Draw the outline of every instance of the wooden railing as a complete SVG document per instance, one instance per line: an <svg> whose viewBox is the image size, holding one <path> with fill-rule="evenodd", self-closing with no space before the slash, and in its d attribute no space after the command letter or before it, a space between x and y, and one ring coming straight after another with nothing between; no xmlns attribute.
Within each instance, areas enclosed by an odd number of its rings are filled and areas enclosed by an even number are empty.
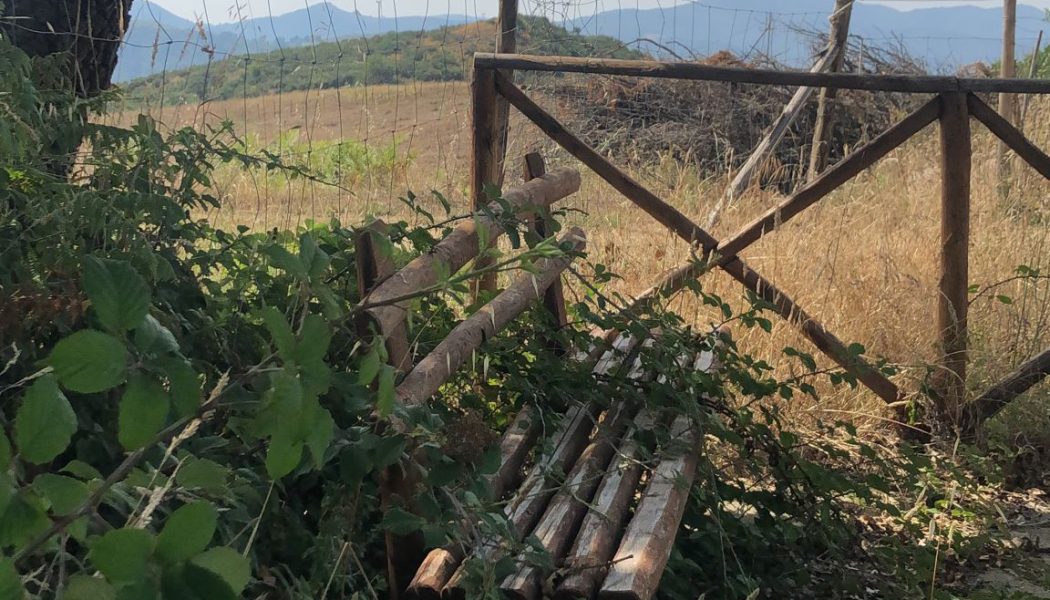
<svg viewBox="0 0 1050 600"><path fill-rule="evenodd" d="M937 120L940 124L941 166L942 175L940 269L938 296L938 324L941 367L936 377L934 400L937 411L957 424L963 415L967 360L968 262L971 164L972 160L970 117L976 118L1043 176L1050 179L1050 158L984 102L975 93L1050 94L1050 81L775 71L719 67L689 63L479 53L475 55L472 81L473 135L472 194L476 204L485 201L484 187L501 182L504 145L492 143L507 136L494 117L498 103L508 102L561 147L664 226L695 247L701 260L689 262L671 271L661 282L635 301L638 308L717 266L758 296L769 302L782 317L794 324L822 352L844 368L886 402L900 406L905 394L885 375L856 354L798 304L739 257L743 250L808 208ZM513 83L514 70L667 78L757 84L933 94L937 95L881 135L855 151L731 237L722 242L589 146ZM1020 379L1030 386L1040 379L1029 376Z"/></svg>

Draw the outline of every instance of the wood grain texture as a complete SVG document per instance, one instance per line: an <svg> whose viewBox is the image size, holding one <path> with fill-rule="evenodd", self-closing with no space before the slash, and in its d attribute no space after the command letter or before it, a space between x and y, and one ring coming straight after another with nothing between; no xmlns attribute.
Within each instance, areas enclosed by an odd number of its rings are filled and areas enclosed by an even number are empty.
<svg viewBox="0 0 1050 600"><path fill-rule="evenodd" d="M942 369L937 375L935 400L938 411L951 423L957 423L964 399L967 365L967 315L969 303L969 263L971 183L971 165L972 159L970 121L966 96L960 93L941 94L940 136L942 185L941 201L940 271L937 326L942 357Z"/></svg>
<svg viewBox="0 0 1050 600"><path fill-rule="evenodd" d="M673 63L652 61L510 54L474 53L475 68L488 69L511 69L527 71L566 72L728 82L754 84L919 93L965 92L1050 94L1050 80L978 78L964 78L945 76L927 76L845 73L815 73L800 71L778 71L724 67L682 62Z"/></svg>

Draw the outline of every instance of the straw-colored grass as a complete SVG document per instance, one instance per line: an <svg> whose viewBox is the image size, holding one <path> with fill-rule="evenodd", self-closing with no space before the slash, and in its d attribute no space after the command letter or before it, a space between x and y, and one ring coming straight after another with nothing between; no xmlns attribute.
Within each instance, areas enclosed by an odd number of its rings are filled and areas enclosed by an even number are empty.
<svg viewBox="0 0 1050 600"><path fill-rule="evenodd" d="M862 342L872 356L884 356L904 369L895 379L907 392L916 393L937 356L936 309L940 228L939 153L935 124L866 172L743 253L748 263L783 289L845 342ZM411 189L422 197L434 188L450 199L459 213L466 210L469 139L469 94L463 82L304 92L194 106L168 107L154 114L167 125L201 124L207 120L231 119L238 129L270 144L291 128L300 128L298 152L308 151L311 140L351 140L380 148L395 142L407 168L356 178L349 192L303 180L288 181L241 172L227 171L216 184L226 206L209 217L219 224L243 223L255 227L293 227L309 219L336 217L346 223L358 223L366 216L408 216L398 197ZM1010 278L1022 263L1050 273L1050 186L1020 163L1015 163L1011 196L1004 202L997 191L996 142L975 120L970 281L981 288ZM583 167L584 188L565 205L584 211L568 218L588 230L590 261L605 264L623 277L608 290L634 295L657 281L663 272L688 257L687 246ZM1017 279L977 298L972 304L970 328L973 349L969 388L976 393L1004 375L1025 358L1050 344L1050 284ZM701 223L726 182L701 179L693 169L655 156L650 166L631 171L661 196ZM887 414L879 401L865 391L829 390L821 402L796 398L791 407L825 419ZM817 353L790 325L774 317L774 332L736 331L741 348L771 360L786 374L793 368L780 352L786 345ZM552 163L578 165L550 147L536 130L516 117L512 129L507 182L518 179L517 161L529 149L544 148ZM754 192L728 210L712 233L722 238L782 199L776 193ZM1027 122L1037 124L1029 133L1042 147L1050 147L1050 104L1035 102ZM741 287L726 276L714 272L704 279L705 288L728 299L741 300ZM1050 423L1045 402L1026 402L1025 419L1035 423ZM674 306L702 323L711 317L685 299ZM1008 295L1011 305L996 299ZM1046 396L1046 385L1034 394Z"/></svg>

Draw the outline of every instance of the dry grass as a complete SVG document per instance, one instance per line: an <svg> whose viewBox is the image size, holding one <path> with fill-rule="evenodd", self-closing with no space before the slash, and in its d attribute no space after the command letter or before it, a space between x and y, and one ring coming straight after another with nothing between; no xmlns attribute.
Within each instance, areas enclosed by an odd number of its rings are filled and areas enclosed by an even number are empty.
<svg viewBox="0 0 1050 600"><path fill-rule="evenodd" d="M749 263L777 284L843 340L865 344L870 354L884 356L905 367L897 379L904 389L915 392L926 375L925 365L936 359L936 311L939 226L939 176L935 125L820 203L743 253ZM460 211L465 208L469 142L469 97L465 83L457 82L322 91L162 109L155 114L168 125L200 124L214 119L231 119L239 129L270 143L282 132L298 126L303 140L351 139L382 146L394 141L411 161L407 171L357 180L351 193L304 181L276 181L240 172L226 172L217 185L227 205L210 218L221 224L244 223L254 227L295 226L310 218L336 217L353 224L368 216L407 216L397 196L411 189L421 196L434 188L447 196ZM971 283L983 286L1010 278L1019 264L1050 270L1050 187L1018 163L1011 200L1001 202L995 187L995 142L975 121L971 271ZM588 230L590 257L624 276L610 290L634 295L651 285L665 271L689 256L687 246L588 171L582 189L568 204L587 213L571 215L570 220ZM1015 280L995 291L1015 299L1012 305L996 301L993 294L980 297L972 306L971 331L974 349L970 388L977 391L1003 375L1050 341L1050 286ZM671 161L656 161L650 169L634 174L686 214L702 222L725 182L700 180L694 171ZM823 402L795 400L793 407L826 418L881 414L881 403L865 392L828 390ZM786 345L814 351L789 325L775 319L773 333L737 331L741 348L792 369L779 353ZM713 234L723 237L779 200L775 193L757 192L727 211ZM543 148L553 163L574 164L545 144L535 128L514 120L509 157L521 157L528 149ZM1035 103L1028 122L1041 125L1029 134L1044 147L1050 146L1050 105ZM705 287L729 299L741 299L740 286L717 272L705 278ZM674 305L701 323L710 317L685 299Z"/></svg>

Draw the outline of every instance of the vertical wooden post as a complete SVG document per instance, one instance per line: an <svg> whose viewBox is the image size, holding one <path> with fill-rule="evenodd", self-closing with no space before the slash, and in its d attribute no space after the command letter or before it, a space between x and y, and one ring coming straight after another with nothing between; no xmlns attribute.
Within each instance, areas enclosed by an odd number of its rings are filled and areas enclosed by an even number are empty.
<svg viewBox="0 0 1050 600"><path fill-rule="evenodd" d="M498 185L499 151L496 139L497 113L497 94L495 84L495 71L474 67L471 85L472 103L472 150L471 173L471 209L476 213L491 200L486 193L486 186ZM472 285L475 295L480 290L494 291L496 282L495 273L485 276ZM492 263L480 257L474 265L480 268Z"/></svg>
<svg viewBox="0 0 1050 600"><path fill-rule="evenodd" d="M818 106L809 164L808 181L814 181L826 167L829 151L829 144L833 133L835 116L832 110L838 90L833 88L822 88L819 97ZM836 0L835 11L830 18L831 24L828 52L836 53L829 72L841 72L846 54L851 16L854 0Z"/></svg>
<svg viewBox="0 0 1050 600"><path fill-rule="evenodd" d="M552 316L555 324L560 331L569 323L565 304L562 280L559 276L545 291L543 303ZM538 153L533 152L526 155L524 159L523 172L523 179L527 181L542 176L547 172L543 157ZM539 239L546 239L554 233L544 214L538 213L533 216L533 229ZM552 340L550 346L560 352L566 349Z"/></svg>
<svg viewBox="0 0 1050 600"><path fill-rule="evenodd" d="M484 193L485 184L502 186L509 128L509 103L495 91L494 71L481 71L475 68L473 81L474 117L474 160L476 169L473 188L473 208L475 212L488 200ZM495 50L500 53L516 53L516 43L518 8L518 0L500 0L497 24L498 37ZM474 288L475 296L479 290L496 291L496 274L492 273L482 276ZM478 268L491 264L489 260L481 259L475 263ZM513 72L504 70L503 74L513 80Z"/></svg>
<svg viewBox="0 0 1050 600"><path fill-rule="evenodd" d="M355 254L357 283L360 294L364 295L396 271L396 267L391 257L380 251L375 242L375 235L386 235L387 226L382 220L376 220L362 231L355 240ZM388 597L396 600L403 595L414 573L415 568L424 558L424 541L421 533L403 535L385 534L385 543L389 592ZM406 475L400 465L396 464L389 467L379 475L380 499L383 512L395 506L410 506L415 490L415 481ZM401 321L393 332L380 331L375 333L382 337L388 352L388 362L398 370L408 370L410 361L409 345L405 323ZM357 328L362 337L372 334L369 318L365 315L357 324Z"/></svg>
<svg viewBox="0 0 1050 600"><path fill-rule="evenodd" d="M936 403L941 417L957 422L965 393L967 357L968 262L971 164L972 158L970 123L965 93L954 92L941 95L940 139L941 147L942 192L941 265L938 306L938 324L942 357L942 369L936 380Z"/></svg>
<svg viewBox="0 0 1050 600"><path fill-rule="evenodd" d="M1003 39L1000 76L1004 78L1016 78L1016 58L1015 54L1016 40L1016 16L1017 0L1004 0L1003 19ZM1005 144L1000 143L998 147L998 186L1000 197L1004 199L1008 197L1011 187L1012 170L1009 155L1009 151ZM1002 92L999 96L999 109L1000 115L1013 124L1017 123L1016 106L1016 95Z"/></svg>

